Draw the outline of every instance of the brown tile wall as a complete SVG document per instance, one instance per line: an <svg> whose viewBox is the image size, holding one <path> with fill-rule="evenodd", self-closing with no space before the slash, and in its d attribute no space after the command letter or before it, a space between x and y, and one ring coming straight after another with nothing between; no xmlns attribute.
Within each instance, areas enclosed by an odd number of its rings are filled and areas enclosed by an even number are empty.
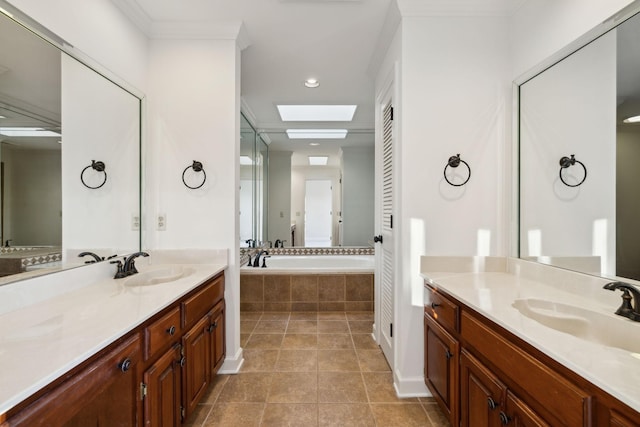
<svg viewBox="0 0 640 427"><path fill-rule="evenodd" d="M373 311L374 283L373 274L328 274L306 275L270 275L241 274L240 283L240 295L241 311Z"/></svg>

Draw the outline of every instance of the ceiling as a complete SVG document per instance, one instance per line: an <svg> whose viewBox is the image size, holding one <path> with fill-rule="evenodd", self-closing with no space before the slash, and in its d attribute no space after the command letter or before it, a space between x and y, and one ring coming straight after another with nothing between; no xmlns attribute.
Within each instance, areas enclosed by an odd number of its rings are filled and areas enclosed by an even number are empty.
<svg viewBox="0 0 640 427"><path fill-rule="evenodd" d="M293 151L300 153L337 155L340 146L373 146L374 108L374 78L369 72L371 60L380 36L391 0L191 0L187 2L172 0L121 0L113 2L121 6L126 3L149 23L160 23L182 21L222 27L232 23L241 23L248 39L248 46L242 51L241 70L241 93L244 111L252 123L270 144L270 150ZM330 123L282 122L276 108L276 104L354 104L358 106L352 122ZM346 140L319 140L321 146L311 147L308 140L289 140L284 131L289 128L345 128L351 130ZM306 78L316 78L321 83L319 87L311 89L304 86ZM295 155L294 162L306 162L306 156Z"/></svg>

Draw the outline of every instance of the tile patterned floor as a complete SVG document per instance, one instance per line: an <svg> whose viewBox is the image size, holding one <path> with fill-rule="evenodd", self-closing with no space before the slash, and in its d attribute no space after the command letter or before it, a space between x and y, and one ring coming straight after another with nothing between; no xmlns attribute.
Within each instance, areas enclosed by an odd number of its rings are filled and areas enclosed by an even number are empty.
<svg viewBox="0 0 640 427"><path fill-rule="evenodd" d="M389 367L381 351L371 337L373 313L316 312L256 313L242 312L241 317L241 340L245 361L239 375L218 375L208 394L185 425L190 427L281 426L404 426L448 427L449 423L431 398L400 399L396 397Z"/></svg>

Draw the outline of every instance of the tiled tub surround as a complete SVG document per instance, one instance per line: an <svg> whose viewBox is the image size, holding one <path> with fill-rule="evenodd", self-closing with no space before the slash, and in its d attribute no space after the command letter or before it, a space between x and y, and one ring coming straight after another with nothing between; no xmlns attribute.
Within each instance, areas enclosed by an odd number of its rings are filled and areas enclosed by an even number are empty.
<svg viewBox="0 0 640 427"><path fill-rule="evenodd" d="M11 304L0 304L0 321L5 332L0 335L0 415L93 355L199 285L226 268L226 250L224 256L210 264L195 264L187 266L194 271L190 276L171 282L143 288L126 288L124 284L128 279L116 280L112 279L114 267L106 263L100 263L80 269L75 269L49 277L41 277L0 287L0 297L10 300ZM161 268L165 265L150 265L142 261L137 265L141 273L148 269Z"/></svg>
<svg viewBox="0 0 640 427"><path fill-rule="evenodd" d="M241 270L240 283L240 305L241 311L252 312L291 311L295 312L304 311L373 311L373 273L355 274L262 274L256 273L248 274ZM263 272L266 270L259 268L255 270Z"/></svg>
<svg viewBox="0 0 640 427"><path fill-rule="evenodd" d="M494 322L637 411L640 411L640 359L638 354L592 342L552 329L524 316L512 304L516 299L530 298L547 300L576 306L609 316L616 322L632 322L614 314L621 301L619 292L614 293L601 288L610 280L512 258L450 257L421 257L421 273L427 283L441 289L467 306ZM637 340L640 335L640 321L630 324L638 332L628 337L630 341Z"/></svg>

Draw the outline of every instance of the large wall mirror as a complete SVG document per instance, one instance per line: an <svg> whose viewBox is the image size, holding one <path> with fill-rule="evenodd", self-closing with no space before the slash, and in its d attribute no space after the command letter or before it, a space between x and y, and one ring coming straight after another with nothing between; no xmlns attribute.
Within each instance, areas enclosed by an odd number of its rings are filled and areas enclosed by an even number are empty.
<svg viewBox="0 0 640 427"><path fill-rule="evenodd" d="M141 99L76 58L72 48L65 47L44 29L15 14L10 17L0 12L0 233L2 244L0 251L0 284L81 265L88 259L78 259L79 252L92 251L101 256L131 252L140 249L140 115ZM11 12L10 5L1 4Z"/></svg>
<svg viewBox="0 0 640 427"><path fill-rule="evenodd" d="M256 130L243 114L241 118L240 197L240 246L259 245L273 246L278 242L283 242L283 247L325 248L330 247L371 247L374 233L374 171L375 165L374 132L370 130L347 131L342 139L331 136L313 135L308 138L295 138L280 130Z"/></svg>
<svg viewBox="0 0 640 427"><path fill-rule="evenodd" d="M640 15L633 15L634 10L625 10L626 20L615 27L604 28L586 44L562 60L519 85L520 114L519 127L520 200L519 257L606 277L619 277L640 280L640 133L640 51L636 48L640 37ZM636 2L635 12L640 10Z"/></svg>

